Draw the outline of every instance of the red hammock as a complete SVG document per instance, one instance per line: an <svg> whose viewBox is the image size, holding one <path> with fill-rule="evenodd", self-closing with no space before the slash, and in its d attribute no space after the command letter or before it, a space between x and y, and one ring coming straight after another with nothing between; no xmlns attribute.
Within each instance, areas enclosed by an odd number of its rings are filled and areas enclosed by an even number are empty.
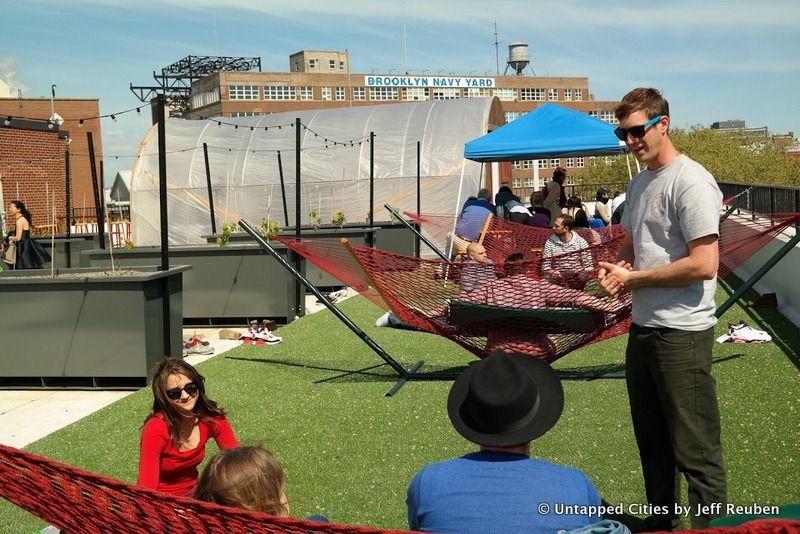
<svg viewBox="0 0 800 534"><path fill-rule="evenodd" d="M341 533L360 534L399 533L408 531L386 530L358 526L313 522L275 516L207 503L184 497L178 497L134 486L72 467L11 447L0 445L0 496L62 530L70 533L103 534L112 531L140 534L163 532L173 534L227 534L232 532L265 533ZM800 521L757 520L735 528L718 528L704 531L715 534L797 534L800 530Z"/></svg>
<svg viewBox="0 0 800 534"><path fill-rule="evenodd" d="M0 445L0 496L56 527L69 533L102 534L113 531L134 534L151 534L159 532L174 534L285 533L329 533L374 534L390 532L402 532L357 526L314 522L281 517L208 503L185 497L179 497L131 485L69 466L11 447Z"/></svg>
<svg viewBox="0 0 800 534"><path fill-rule="evenodd" d="M390 309L405 323L449 338L482 358L497 349L512 350L553 361L582 346L627 332L630 321L630 301L627 295L621 302L611 301L602 309L589 312L585 304L574 302L575 289L602 298L597 279L599 261L614 261L617 249L626 234L620 224L598 229L575 229L589 244L588 249L544 259L541 252L552 230L531 227L490 216L480 239L494 265L489 270L472 263L439 261L400 255L366 247L341 246L330 240L278 238L286 245L385 309ZM774 214L770 217L749 215L729 217L721 223L719 276L726 276L782 231L800 218L800 214ZM414 215L405 213L421 225L429 239L444 249L451 244L447 237L452 231L455 217L439 215ZM525 271L528 280L507 277L503 261L513 252L520 252L525 259L518 267ZM465 281L481 290L467 294ZM551 278L552 270L569 273L559 278Z"/></svg>

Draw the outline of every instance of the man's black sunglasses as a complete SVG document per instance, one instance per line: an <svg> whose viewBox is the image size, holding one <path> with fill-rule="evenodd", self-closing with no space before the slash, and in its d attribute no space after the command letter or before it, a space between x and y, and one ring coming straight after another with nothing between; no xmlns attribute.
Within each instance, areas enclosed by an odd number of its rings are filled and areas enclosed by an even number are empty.
<svg viewBox="0 0 800 534"><path fill-rule="evenodd" d="M641 125L635 126L629 128L617 127L614 131L615 135L622 141L626 141L629 134L630 135L635 138L639 139L645 136L647 130L658 122L663 118L663 114L653 118Z"/></svg>
<svg viewBox="0 0 800 534"><path fill-rule="evenodd" d="M182 392L185 391L189 397L196 395L199 389L198 385L194 382L189 382L182 388L174 388L166 390L166 394L169 399L174 400L178 400L182 397Z"/></svg>

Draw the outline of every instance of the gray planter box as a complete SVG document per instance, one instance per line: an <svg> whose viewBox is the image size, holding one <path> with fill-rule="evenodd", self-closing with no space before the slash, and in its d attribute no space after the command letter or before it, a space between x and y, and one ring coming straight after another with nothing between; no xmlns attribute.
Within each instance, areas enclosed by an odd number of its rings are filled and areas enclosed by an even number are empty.
<svg viewBox="0 0 800 534"><path fill-rule="evenodd" d="M74 234L69 238L62 236L57 236L53 239L46 237L33 238L42 245L54 258L55 268L60 269L66 268L89 267L81 264L81 253L85 250L90 250L98 247L98 239L96 235L92 234ZM51 251L51 245L55 245L55 252Z"/></svg>
<svg viewBox="0 0 800 534"><path fill-rule="evenodd" d="M145 385L150 371L157 360L166 355L181 357L182 353L182 276L189 266L177 266L165 271L139 268L140 274L109 276L93 276L99 269L63 269L55 279L48 270L6 271L0 274L0 307L3 313L3 341L6 348L0 368L0 388L68 388L135 389ZM165 322L169 329L169 338L165 339Z"/></svg>
<svg viewBox="0 0 800 534"><path fill-rule="evenodd" d="M249 319L271 318L283 323L289 323L298 313L294 292L294 278L271 256L255 243L230 243L224 246L205 245L171 246L169 250L169 264L189 265L192 269L183 276L183 319L188 324L246 324ZM124 267L161 264L161 247L136 247L129 250L115 249L113 256L115 264ZM108 250L92 250L83 252L84 261L95 267L108 267L111 262ZM281 244L275 247L284 256L288 251Z"/></svg>

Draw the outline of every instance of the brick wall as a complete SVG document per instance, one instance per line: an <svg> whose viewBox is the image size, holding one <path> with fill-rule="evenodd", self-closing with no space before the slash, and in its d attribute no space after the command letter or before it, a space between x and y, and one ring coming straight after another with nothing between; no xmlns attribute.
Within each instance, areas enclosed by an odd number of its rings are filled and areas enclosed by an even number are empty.
<svg viewBox="0 0 800 534"><path fill-rule="evenodd" d="M64 221L66 216L65 143L57 131L45 131L18 127L13 124L9 127L0 127L0 181L2 185L4 214L11 200L21 200L32 214L34 231L41 230L46 226L52 224L52 211L55 206L56 221ZM10 221L5 213L4 220L7 230L13 227L14 221Z"/></svg>
<svg viewBox="0 0 800 534"><path fill-rule="evenodd" d="M71 203L74 215L76 209L91 214L91 219L94 220L94 197L91 174L87 136L87 132L92 132L97 172L100 173L100 163L103 156L101 134L101 120L97 119L85 120L83 125L79 124L79 120L88 117L96 117L100 115L99 103L98 99L55 99L54 104L55 111L66 121L59 127L61 132L67 132L72 140L70 145L72 194ZM51 114L51 104L49 99L37 98L0 98L0 130L3 126L4 118L8 117L47 120ZM6 206L8 201L14 199L8 195L14 193L13 184L11 193L4 189ZM64 146L61 142L61 157L63 161ZM38 224L43 218L36 218L34 225ZM62 170L59 175L63 181L64 171Z"/></svg>

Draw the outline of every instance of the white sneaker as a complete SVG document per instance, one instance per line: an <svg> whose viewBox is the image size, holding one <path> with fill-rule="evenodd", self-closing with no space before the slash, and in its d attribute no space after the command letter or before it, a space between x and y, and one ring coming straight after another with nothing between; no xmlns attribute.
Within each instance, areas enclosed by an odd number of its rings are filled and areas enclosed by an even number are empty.
<svg viewBox="0 0 800 534"><path fill-rule="evenodd" d="M728 332L730 337L730 341L736 343L763 343L770 342L772 338L767 332L755 329L747 325L744 321L739 321L741 322L732 325L728 324Z"/></svg>
<svg viewBox="0 0 800 534"><path fill-rule="evenodd" d="M376 320L375 325L377 327L384 327L388 326L389 322L389 317L391 312L387 312L381 316Z"/></svg>
<svg viewBox="0 0 800 534"><path fill-rule="evenodd" d="M255 340L259 340L264 342L269 345L273 345L278 344L282 342L282 338L275 335L267 329L262 329L260 330L251 330L249 338L250 337Z"/></svg>

